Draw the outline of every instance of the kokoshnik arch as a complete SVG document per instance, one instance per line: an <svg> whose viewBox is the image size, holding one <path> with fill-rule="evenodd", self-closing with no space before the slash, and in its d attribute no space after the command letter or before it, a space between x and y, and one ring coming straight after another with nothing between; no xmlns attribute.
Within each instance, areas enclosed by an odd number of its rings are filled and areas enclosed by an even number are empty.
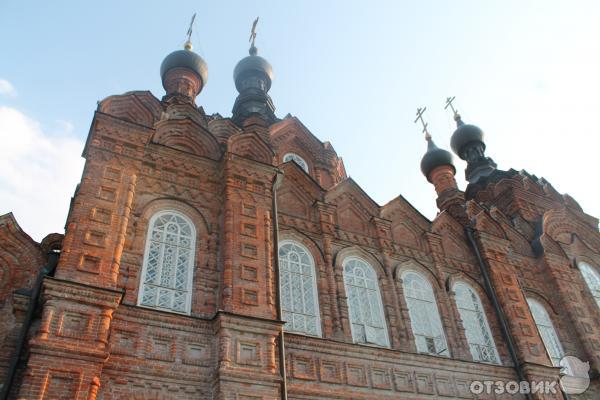
<svg viewBox="0 0 600 400"><path fill-rule="evenodd" d="M429 134L420 170L436 189L439 214L430 222L401 196L380 207L347 174L331 143L319 140L295 117L278 118L269 91L273 78L272 66L256 50L253 31L251 51L233 70L237 92L231 117L205 113L195 100L207 83L208 66L189 43L165 58L159 71L166 93L160 100L146 90L107 97L98 104L83 154L86 162L81 182L75 190L63 235L51 234L38 244L22 231L10 213L0 217L0 304L2 308L0 367L3 397L26 399L324 399L473 398L468 388L473 380L557 380L559 359L568 354L589 362L592 370L589 398L600 396L600 237L597 219L584 213L573 198L558 193L550 183L524 171L500 170L488 155L481 128L465 123L454 109L457 128L450 139L453 152L466 161L467 188L458 188L451 152L438 148ZM559 392L551 398L567 398Z"/></svg>

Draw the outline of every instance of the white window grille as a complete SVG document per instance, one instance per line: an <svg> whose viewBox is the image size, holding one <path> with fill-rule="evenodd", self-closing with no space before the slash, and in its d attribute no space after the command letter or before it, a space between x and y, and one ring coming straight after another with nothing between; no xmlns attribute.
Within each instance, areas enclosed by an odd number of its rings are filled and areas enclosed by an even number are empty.
<svg viewBox="0 0 600 400"><path fill-rule="evenodd" d="M348 305L353 339L355 343L364 343L389 347L389 343L377 275L371 266L365 261L356 257L348 257L343 264L343 269L345 288L348 301Z"/></svg>
<svg viewBox="0 0 600 400"><path fill-rule="evenodd" d="M578 265L582 275L598 307L600 307L600 272L595 268L588 264L584 262L580 262Z"/></svg>
<svg viewBox="0 0 600 400"><path fill-rule="evenodd" d="M564 355L564 351L549 315L543 305L536 300L527 297L527 301L547 352L554 366L559 366L560 361Z"/></svg>
<svg viewBox="0 0 600 400"><path fill-rule="evenodd" d="M307 173L309 172L308 164L303 158L298 155L294 153L286 153L283 158L283 162L293 161L298 165Z"/></svg>
<svg viewBox="0 0 600 400"><path fill-rule="evenodd" d="M417 351L430 354L448 356L450 355L441 322L432 287L426 279L416 272L412 271L405 271L401 277L403 284L404 294L408 307L412 330L416 343Z"/></svg>
<svg viewBox="0 0 600 400"><path fill-rule="evenodd" d="M286 322L285 329L292 332L298 332L321 337L321 328L315 267L314 261L309 251L299 243L291 241L281 241L279 248L280 285L280 293L283 313L282 317Z"/></svg>
<svg viewBox="0 0 600 400"><path fill-rule="evenodd" d="M500 364L500 360L480 298L473 288L463 282L458 282L454 284L453 290L455 294L455 299L465 332L472 356L474 361L478 361L496 364Z"/></svg>
<svg viewBox="0 0 600 400"><path fill-rule="evenodd" d="M184 215L175 211L160 211L152 216L149 223L141 279L141 285L137 304L143 306L189 314L191 307L191 296L196 235L193 223Z"/></svg>

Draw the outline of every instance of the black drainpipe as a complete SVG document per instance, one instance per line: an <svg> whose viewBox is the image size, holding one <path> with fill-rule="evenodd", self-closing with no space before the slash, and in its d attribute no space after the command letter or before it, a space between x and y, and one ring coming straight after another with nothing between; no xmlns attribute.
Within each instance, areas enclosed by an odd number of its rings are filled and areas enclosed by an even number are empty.
<svg viewBox="0 0 600 400"><path fill-rule="evenodd" d="M278 210L276 197L277 193L277 189L281 182L283 175L278 171L273 180L272 189L273 236L274 256L273 262L275 271L276 293L276 301L277 317L280 322L282 319L282 311L280 295L280 281L278 253L279 240ZM281 382L281 400L287 400L287 382L286 375L285 354L284 331L282 325L279 334L279 368L282 381Z"/></svg>
<svg viewBox="0 0 600 400"><path fill-rule="evenodd" d="M470 244L474 251L484 280L484 284L486 291L490 297L495 311L499 320L502 334L508 346L508 349L519 381L525 381L525 377L517 353L513 338L508 327L507 319L500 306L496 292L491 282L489 274L488 267L482 258L480 250L474 236L474 232L473 228L468 226L464 229L469 240ZM525 394L527 399L532 399L531 394Z"/></svg>
<svg viewBox="0 0 600 400"><path fill-rule="evenodd" d="M15 352L11 358L2 389L0 393L0 400L6 400L10 392L15 376L18 364L24 348L25 343L33 318L34 313L38 303L44 278L49 275L53 274L58 262L60 252L53 251L48 254L48 262L39 272L31 292L31 296L26 315L20 331Z"/></svg>

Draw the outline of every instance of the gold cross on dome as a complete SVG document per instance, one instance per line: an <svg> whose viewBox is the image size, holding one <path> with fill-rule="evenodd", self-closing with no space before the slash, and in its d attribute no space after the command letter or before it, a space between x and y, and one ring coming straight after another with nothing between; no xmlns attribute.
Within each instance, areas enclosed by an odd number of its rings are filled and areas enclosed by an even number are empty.
<svg viewBox="0 0 600 400"><path fill-rule="evenodd" d="M458 115L458 110L455 109L453 104L451 103L455 100L455 96L451 97L448 97L446 100L446 104L444 108L445 109L447 109L449 106L452 111L455 117Z"/></svg>
<svg viewBox="0 0 600 400"><path fill-rule="evenodd" d="M196 13L194 13L191 19L187 33L188 41L189 42L191 42L191 35L192 35L194 20L195 22Z"/></svg>
<svg viewBox="0 0 600 400"><path fill-rule="evenodd" d="M427 128L428 124L424 121L423 116L424 112L426 111L426 107L422 107L424 108L417 108L417 114L416 112L417 117L414 122L416 124L419 120L420 121L423 127L423 131L421 132L425 133L425 139L427 140L431 139L431 135L429 133Z"/></svg>
<svg viewBox="0 0 600 400"><path fill-rule="evenodd" d="M251 29L251 33L250 35L249 42L251 42L251 47L255 47L256 31L256 27L259 20L259 17L257 17L254 21Z"/></svg>

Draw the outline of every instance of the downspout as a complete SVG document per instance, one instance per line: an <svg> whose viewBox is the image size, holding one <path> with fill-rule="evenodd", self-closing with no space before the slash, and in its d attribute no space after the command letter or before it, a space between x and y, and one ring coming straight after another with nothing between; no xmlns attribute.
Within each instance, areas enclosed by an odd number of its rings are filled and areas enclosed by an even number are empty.
<svg viewBox="0 0 600 400"><path fill-rule="evenodd" d="M48 262L39 272L33 287L30 300L25 317L19 335L15 352L11 358L8 370L5 377L4 384L0 393L0 400L6 400L10 393L11 388L13 384L18 364L22 354L30 327L33 320L33 316L40 297L42 284L45 277L54 273L60 254L58 251L53 251L48 254Z"/></svg>
<svg viewBox="0 0 600 400"><path fill-rule="evenodd" d="M465 229L470 244L474 251L484 280L484 285L487 292L491 299L493 307L500 323L502 335L507 343L510 356L519 381L526 381L525 376L523 372L521 364L518 357L514 340L508 327L508 323L505 315L502 310L495 290L491 282L488 268L483 259L478 245L474 236L474 229L468 225ZM532 398L531 394L527 393L525 395L527 399L531 400Z"/></svg>
<svg viewBox="0 0 600 400"><path fill-rule="evenodd" d="M280 281L278 252L279 244L279 231L278 218L277 195L277 189L280 185L283 177L283 174L278 170L273 180L272 189L272 203L273 235L274 256L273 263L275 271L276 295L276 301L277 317L280 322L282 319L282 310L280 292ZM286 376L285 353L284 333L283 326L281 326L278 343L279 351L279 367L281 378L281 400L287 400L287 381Z"/></svg>

